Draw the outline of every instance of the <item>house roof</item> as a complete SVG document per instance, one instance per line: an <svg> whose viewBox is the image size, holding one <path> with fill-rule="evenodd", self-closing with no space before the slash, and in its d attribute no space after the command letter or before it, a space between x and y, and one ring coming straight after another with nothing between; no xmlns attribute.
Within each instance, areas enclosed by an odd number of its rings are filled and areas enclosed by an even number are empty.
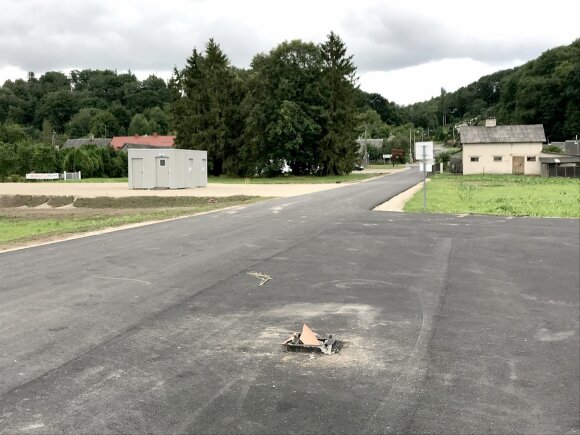
<svg viewBox="0 0 580 435"><path fill-rule="evenodd" d="M147 136L148 135L142 136L137 135L131 136L119 136L113 137L111 141L111 145L117 150L121 149L127 143L139 145L150 145L162 148L170 148L174 146L175 136L163 136L153 134L155 135Z"/></svg>
<svg viewBox="0 0 580 435"><path fill-rule="evenodd" d="M63 144L62 148L78 148L84 145L95 145L98 147L108 147L111 142L111 138L83 138L79 139L67 139L65 143Z"/></svg>
<svg viewBox="0 0 580 435"><path fill-rule="evenodd" d="M168 148L167 146L161 145L140 144L130 143L126 143L119 149L123 150L134 149L161 149Z"/></svg>
<svg viewBox="0 0 580 435"><path fill-rule="evenodd" d="M543 152L540 156L540 162L543 163L580 163L580 156L554 153Z"/></svg>
<svg viewBox="0 0 580 435"><path fill-rule="evenodd" d="M538 124L534 125L506 125L490 127L480 126L465 126L460 128L461 143L466 144L506 143L542 143L546 141L543 125Z"/></svg>

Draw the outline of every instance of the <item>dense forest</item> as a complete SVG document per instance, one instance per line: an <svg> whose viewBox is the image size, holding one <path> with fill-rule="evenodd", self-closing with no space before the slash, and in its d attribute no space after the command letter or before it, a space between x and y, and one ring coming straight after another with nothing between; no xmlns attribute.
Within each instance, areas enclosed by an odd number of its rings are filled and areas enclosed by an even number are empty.
<svg viewBox="0 0 580 435"><path fill-rule="evenodd" d="M385 138L383 150L370 150L372 159L396 148L404 151L403 160L408 159L409 135L452 142L455 137L455 126L463 123L476 124L491 116L496 117L499 124L522 123L543 123L549 141L569 139L580 133L580 40L545 52L539 57L517 68L496 72L454 92L441 91L441 96L408 106L399 106L379 94L364 92L357 87L356 69L344 43L332 32L322 45L299 41L283 42L267 53L256 54L248 70L235 68L217 43L210 39L203 52L194 49L182 69L175 68L169 83L153 75L141 81L134 74L105 70L76 70L67 75L53 70L38 77L31 72L26 79L8 80L0 88L0 176L39 168L30 164L49 152L45 145L60 146L68 137L109 137L128 134L176 134L177 147L207 149L213 174L272 175L279 173L284 162L289 164L294 173L334 174L348 172L357 158L356 137ZM111 158L94 150L89 150L71 159L61 152L50 158L54 170L73 170L79 161L87 162L89 173L118 174L122 161L107 165Z"/></svg>

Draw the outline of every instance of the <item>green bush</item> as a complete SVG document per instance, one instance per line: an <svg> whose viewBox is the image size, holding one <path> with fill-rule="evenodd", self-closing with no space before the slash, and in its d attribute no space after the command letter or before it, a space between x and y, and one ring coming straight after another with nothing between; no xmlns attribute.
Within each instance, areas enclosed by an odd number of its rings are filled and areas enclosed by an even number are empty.
<svg viewBox="0 0 580 435"><path fill-rule="evenodd" d="M549 146L545 147L543 151L551 153L563 153L563 149L556 145L547 145Z"/></svg>

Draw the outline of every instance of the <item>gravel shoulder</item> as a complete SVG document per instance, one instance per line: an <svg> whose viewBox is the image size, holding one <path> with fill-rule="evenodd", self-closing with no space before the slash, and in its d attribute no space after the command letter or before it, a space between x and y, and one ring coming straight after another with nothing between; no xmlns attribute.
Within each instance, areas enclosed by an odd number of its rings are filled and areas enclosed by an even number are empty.
<svg viewBox="0 0 580 435"><path fill-rule="evenodd" d="M373 209L375 211L403 212L405 204L412 198L414 194L421 190L423 185L422 181L409 189L395 196L389 200ZM427 183L431 180L427 179Z"/></svg>

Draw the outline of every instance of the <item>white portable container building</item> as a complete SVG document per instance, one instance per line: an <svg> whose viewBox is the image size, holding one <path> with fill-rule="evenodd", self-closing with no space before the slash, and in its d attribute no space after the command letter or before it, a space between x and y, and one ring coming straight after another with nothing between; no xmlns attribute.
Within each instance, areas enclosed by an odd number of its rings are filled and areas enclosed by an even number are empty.
<svg viewBox="0 0 580 435"><path fill-rule="evenodd" d="M128 149L128 183L130 189L177 189L207 186L207 151L175 149Z"/></svg>

